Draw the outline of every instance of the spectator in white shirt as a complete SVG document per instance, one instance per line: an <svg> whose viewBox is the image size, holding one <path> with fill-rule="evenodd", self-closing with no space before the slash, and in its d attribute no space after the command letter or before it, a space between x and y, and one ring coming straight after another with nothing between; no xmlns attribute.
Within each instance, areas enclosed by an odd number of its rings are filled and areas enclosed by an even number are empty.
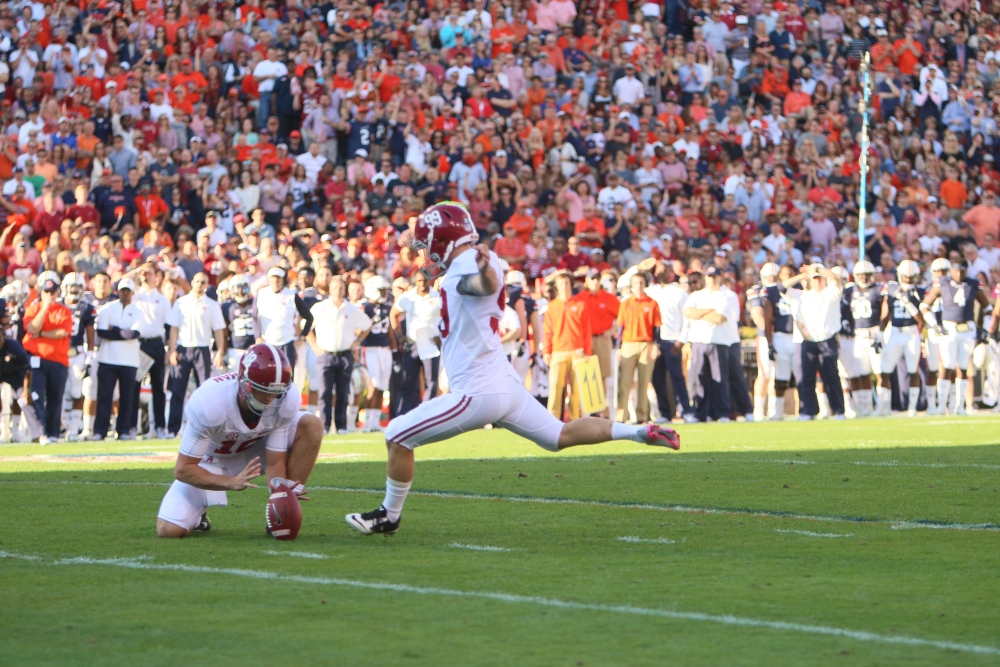
<svg viewBox="0 0 1000 667"><path fill-rule="evenodd" d="M625 76L619 79L614 83L613 92L619 105L627 104L634 105L645 96L644 84L635 78L635 66L631 63L627 63L625 69Z"/></svg>
<svg viewBox="0 0 1000 667"><path fill-rule="evenodd" d="M921 236L918 240L920 244L922 252L928 252L937 257L937 251L940 246L946 242L943 238L939 236L939 229L937 223L929 221L926 226L925 234ZM933 197L929 197L928 202L932 199L937 200Z"/></svg>
<svg viewBox="0 0 1000 667"><path fill-rule="evenodd" d="M991 268L1000 265L1000 248L995 247L996 239L992 233L985 233L983 239L983 245L979 250L979 257L987 262Z"/></svg>
<svg viewBox="0 0 1000 667"><path fill-rule="evenodd" d="M605 217L612 217L614 213L614 208L615 204L622 204L626 212L634 211L637 207L634 197L631 191L620 184L620 178L618 174L614 172L610 172L606 178L606 187L601 189L598 194L598 205L604 213Z"/></svg>
<svg viewBox="0 0 1000 667"><path fill-rule="evenodd" d="M87 36L87 45L78 52L78 62L81 70L87 67L91 67L94 78L103 79L105 75L105 67L108 60L108 53L98 45L98 39L96 35L92 34Z"/></svg>
<svg viewBox="0 0 1000 667"><path fill-rule="evenodd" d="M302 154L296 157L296 162L305 166L307 180L314 185L317 183L318 176L324 166L328 161L326 157L320 154L320 150L321 146L319 142L314 141L310 144L308 152Z"/></svg>
<svg viewBox="0 0 1000 667"><path fill-rule="evenodd" d="M22 38L18 44L19 48L10 54L9 61L10 68L13 73L13 77L21 79L23 87L30 87L37 67L39 63L39 58L37 54L30 49L27 38Z"/></svg>
<svg viewBox="0 0 1000 667"><path fill-rule="evenodd" d="M796 323L804 338L802 345L802 378L799 384L800 404L800 420L809 421L819 414L819 402L816 380L817 372L821 376L833 419L844 419L845 408L838 367L839 346L837 336L841 329L840 305L842 290L838 276L820 264L813 264L808 269L808 274L800 275L800 279L809 281L809 288L802 292L795 314Z"/></svg>

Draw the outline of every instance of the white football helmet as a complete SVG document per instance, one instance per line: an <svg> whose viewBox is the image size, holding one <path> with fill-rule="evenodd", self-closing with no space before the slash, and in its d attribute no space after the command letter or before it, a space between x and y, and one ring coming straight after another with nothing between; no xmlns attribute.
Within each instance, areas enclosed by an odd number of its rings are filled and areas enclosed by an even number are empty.
<svg viewBox="0 0 1000 667"><path fill-rule="evenodd" d="M761 267L760 272L761 281L764 286L770 286L776 284L778 276L780 272L780 268L776 263L768 262Z"/></svg>
<svg viewBox="0 0 1000 667"><path fill-rule="evenodd" d="M872 285L874 281L875 268L873 264L865 259L856 263L853 269L854 280L857 285L862 288L866 288Z"/></svg>
<svg viewBox="0 0 1000 667"><path fill-rule="evenodd" d="M506 285L517 285L525 289L527 286L527 282L524 273L517 270L513 270L506 273Z"/></svg>
<svg viewBox="0 0 1000 667"><path fill-rule="evenodd" d="M238 274L230 277L228 283L229 290L232 298L239 303L245 303L250 300L251 294L251 283L247 274Z"/></svg>
<svg viewBox="0 0 1000 667"><path fill-rule="evenodd" d="M61 284L61 293L64 300L70 303L75 303L79 301L86 289L86 280L83 273L69 272L64 278Z"/></svg>
<svg viewBox="0 0 1000 667"><path fill-rule="evenodd" d="M25 280L14 280L3 287L0 291L0 297L6 301L9 307L14 305L19 306L25 302L30 294L30 287Z"/></svg>
<svg viewBox="0 0 1000 667"><path fill-rule="evenodd" d="M374 303L382 302L386 297L382 292L383 290L387 292L390 288L388 281L380 275L376 275L371 277L365 282L364 289L365 298Z"/></svg>
<svg viewBox="0 0 1000 667"><path fill-rule="evenodd" d="M935 273L948 273L952 267L951 262L945 258L936 258L931 265L931 271Z"/></svg>
<svg viewBox="0 0 1000 667"><path fill-rule="evenodd" d="M915 261L907 259L902 261L897 268L897 275L901 284L906 284L910 285L915 284L917 279L921 273L920 266Z"/></svg>
<svg viewBox="0 0 1000 667"><path fill-rule="evenodd" d="M40 273L36 278L35 285L40 286L47 280L52 280L58 284L61 284L61 280L58 273L53 270L47 270Z"/></svg>
<svg viewBox="0 0 1000 667"><path fill-rule="evenodd" d="M361 397L362 399L366 398L368 389L370 382L370 375L365 365L357 364L352 371L350 383L350 391L353 398Z"/></svg>

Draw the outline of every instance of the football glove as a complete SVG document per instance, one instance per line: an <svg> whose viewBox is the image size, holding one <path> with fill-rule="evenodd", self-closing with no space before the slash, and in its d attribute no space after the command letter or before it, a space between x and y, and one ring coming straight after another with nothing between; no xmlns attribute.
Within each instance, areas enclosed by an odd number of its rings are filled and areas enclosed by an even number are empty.
<svg viewBox="0 0 1000 667"><path fill-rule="evenodd" d="M985 328L981 327L976 330L976 336L977 344L982 343L986 343L988 339L988 334Z"/></svg>
<svg viewBox="0 0 1000 667"><path fill-rule="evenodd" d="M767 355L769 360L773 362L774 361L776 360L777 354L776 350L774 347L770 347L769 346Z"/></svg>
<svg viewBox="0 0 1000 667"><path fill-rule="evenodd" d="M871 347L876 354L880 354L882 350L883 345L882 340L880 334L876 334L876 336L872 338L871 343Z"/></svg>

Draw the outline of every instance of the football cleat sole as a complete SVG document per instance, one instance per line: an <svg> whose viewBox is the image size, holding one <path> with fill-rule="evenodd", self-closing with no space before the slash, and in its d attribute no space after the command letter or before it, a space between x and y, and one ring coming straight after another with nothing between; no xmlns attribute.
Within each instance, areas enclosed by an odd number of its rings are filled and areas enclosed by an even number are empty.
<svg viewBox="0 0 1000 667"><path fill-rule="evenodd" d="M680 450L680 437L678 433L672 429L663 427L655 424L649 424L646 429L647 443L652 446L661 446L670 448L676 450Z"/></svg>

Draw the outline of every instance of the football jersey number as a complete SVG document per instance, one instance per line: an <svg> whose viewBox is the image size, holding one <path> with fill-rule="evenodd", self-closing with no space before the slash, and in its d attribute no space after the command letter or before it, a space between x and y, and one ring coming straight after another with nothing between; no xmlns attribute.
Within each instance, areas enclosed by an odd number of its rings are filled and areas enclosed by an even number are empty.
<svg viewBox="0 0 1000 667"><path fill-rule="evenodd" d="M955 290L953 301L954 300L955 305L965 308L967 302L966 299L965 289L964 284Z"/></svg>
<svg viewBox="0 0 1000 667"><path fill-rule="evenodd" d="M853 318L857 320L860 319L868 319L872 317L872 307L870 299L858 299L851 302Z"/></svg>
<svg viewBox="0 0 1000 667"><path fill-rule="evenodd" d="M233 451L233 447L239 441L236 439L232 439L226 440L220 443L220 447L216 449L215 453L222 455L237 454L244 451L264 438L264 436L256 436L258 437L251 438L243 442Z"/></svg>
<svg viewBox="0 0 1000 667"><path fill-rule="evenodd" d="M376 321L373 325L370 332L372 334L384 334L388 332L389 326L389 319L381 319L383 320Z"/></svg>
<svg viewBox="0 0 1000 667"><path fill-rule="evenodd" d="M779 313L784 316L790 316L792 312L791 304L786 301L784 297L781 297L777 304L777 308Z"/></svg>
<svg viewBox="0 0 1000 667"><path fill-rule="evenodd" d="M241 337L250 335L252 328L252 318L245 316L241 316L233 319L233 332L235 336Z"/></svg>
<svg viewBox="0 0 1000 667"><path fill-rule="evenodd" d="M895 299L893 303L893 318L900 320L910 319L911 317L906 308L906 301L902 299Z"/></svg>

